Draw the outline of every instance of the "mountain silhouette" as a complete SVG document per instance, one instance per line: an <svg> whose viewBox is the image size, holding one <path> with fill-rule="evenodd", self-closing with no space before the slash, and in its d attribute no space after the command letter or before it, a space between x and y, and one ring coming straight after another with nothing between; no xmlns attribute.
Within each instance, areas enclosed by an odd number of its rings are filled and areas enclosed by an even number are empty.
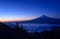
<svg viewBox="0 0 60 39"><path fill-rule="evenodd" d="M48 18L48 16L44 15L43 15L38 18Z"/></svg>
<svg viewBox="0 0 60 39"><path fill-rule="evenodd" d="M39 17L38 18L26 21L22 21L22 23L43 23L54 24L60 24L60 19L49 17L45 15L43 15Z"/></svg>

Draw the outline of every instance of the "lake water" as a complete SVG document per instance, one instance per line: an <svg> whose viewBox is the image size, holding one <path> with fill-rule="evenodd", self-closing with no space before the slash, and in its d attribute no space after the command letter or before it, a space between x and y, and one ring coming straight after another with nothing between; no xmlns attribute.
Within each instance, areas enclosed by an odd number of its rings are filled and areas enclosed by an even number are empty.
<svg viewBox="0 0 60 39"><path fill-rule="evenodd" d="M34 24L28 23L24 23L26 24L23 24L24 29L25 29L29 32L36 32L34 31L41 32L46 30L50 31L48 30L51 30L51 27L54 26L60 26L60 24L38 24L32 23Z"/></svg>
<svg viewBox="0 0 60 39"><path fill-rule="evenodd" d="M23 28L28 32L33 32L37 31L38 32L42 32L46 30L50 31L52 29L49 27L56 26L60 26L60 24L43 24L31 23L23 23L25 24L19 24L19 25L20 29L22 27L20 25L22 25ZM14 28L16 24L14 23L6 23L8 26Z"/></svg>

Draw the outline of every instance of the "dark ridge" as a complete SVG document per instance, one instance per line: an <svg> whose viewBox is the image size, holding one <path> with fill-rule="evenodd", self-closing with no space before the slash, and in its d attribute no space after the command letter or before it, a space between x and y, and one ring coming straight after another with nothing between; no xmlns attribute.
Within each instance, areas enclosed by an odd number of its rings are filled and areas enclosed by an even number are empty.
<svg viewBox="0 0 60 39"><path fill-rule="evenodd" d="M0 30L11 30L14 29L7 26L7 25L0 22Z"/></svg>
<svg viewBox="0 0 60 39"><path fill-rule="evenodd" d="M50 27L53 29L50 31L45 31L40 33L42 37L42 39L60 39L60 26L56 26L54 27Z"/></svg>
<svg viewBox="0 0 60 39"><path fill-rule="evenodd" d="M19 28L15 28L15 29L8 27L7 25L0 22L0 39L25 39L29 36L27 36L28 34L26 32Z"/></svg>

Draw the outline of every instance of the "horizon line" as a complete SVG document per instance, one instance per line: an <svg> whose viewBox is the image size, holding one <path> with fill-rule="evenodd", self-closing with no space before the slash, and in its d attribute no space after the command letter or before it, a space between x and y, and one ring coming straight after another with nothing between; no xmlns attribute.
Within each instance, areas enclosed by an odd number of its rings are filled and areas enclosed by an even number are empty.
<svg viewBox="0 0 60 39"><path fill-rule="evenodd" d="M2 19L0 21L1 22L10 22L21 21L26 21L31 20L44 16L54 18L55 18L57 17L46 16L47 15L43 15L38 17L32 18L24 18L20 19L22 18L18 19L19 18L15 19L4 19L6 20ZM58 18L56 19L60 19L60 18Z"/></svg>

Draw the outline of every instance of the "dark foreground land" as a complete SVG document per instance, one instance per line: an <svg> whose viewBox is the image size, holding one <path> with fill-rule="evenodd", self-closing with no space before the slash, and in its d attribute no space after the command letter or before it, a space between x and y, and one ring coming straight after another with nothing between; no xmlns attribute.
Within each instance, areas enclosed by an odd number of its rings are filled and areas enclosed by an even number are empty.
<svg viewBox="0 0 60 39"><path fill-rule="evenodd" d="M7 25L0 22L0 39L60 39L60 27L59 26L51 27L53 30L49 31L45 31L40 33L36 32L35 31L34 35L31 35L27 33L24 29L20 29L19 27L13 28L7 26ZM17 24L16 26L18 26Z"/></svg>

